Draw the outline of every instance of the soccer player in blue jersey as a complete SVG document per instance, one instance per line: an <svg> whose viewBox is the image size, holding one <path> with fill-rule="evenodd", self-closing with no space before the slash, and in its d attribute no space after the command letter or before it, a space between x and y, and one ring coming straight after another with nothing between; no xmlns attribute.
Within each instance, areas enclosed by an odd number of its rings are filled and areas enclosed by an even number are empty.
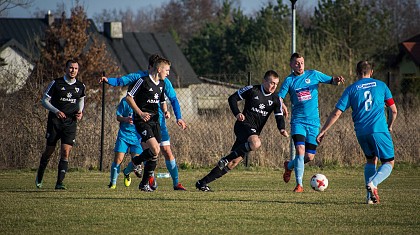
<svg viewBox="0 0 420 235"><path fill-rule="evenodd" d="M277 94L274 93L279 82L279 76L275 71L270 70L265 73L262 84L258 85L244 87L233 94L228 99L229 105L232 112L236 119L234 127L234 131L236 139L228 155L220 159L216 166L204 177L196 182L196 188L201 191L207 192L211 190L208 184L224 175L234 168L243 158L246 153L257 150L261 145L261 141L259 136L271 113L274 113L278 129L283 136L288 137L288 133L285 129L285 124L282 109L282 104ZM238 102L243 100L246 102L242 111L239 111Z"/></svg>
<svg viewBox="0 0 420 235"><path fill-rule="evenodd" d="M116 184L119 172L120 172L120 165L126 153L130 152L132 158L142 153L143 150L139 142L140 136L137 132L133 123L133 110L128 104L125 97L121 99L116 111L117 119L120 123L119 126L120 126L117 137L114 149L115 155L114 160L111 166L110 175L110 184L107 186L112 189L116 189ZM130 186L131 180L129 174L125 174L124 183L126 187ZM141 176L141 165L138 165L140 169L136 169L136 175ZM134 163L130 161L129 165Z"/></svg>
<svg viewBox="0 0 420 235"><path fill-rule="evenodd" d="M346 88L341 97L322 128L317 138L318 144L322 141L328 130L338 119L342 113L350 107L352 108L352 117L357 139L366 157L367 162L364 169L364 173L367 192L367 204L379 204L378 185L390 176L394 165L394 150L392 138L390 134L397 115L397 109L389 89L384 82L371 78L373 71L373 65L367 61L359 61L356 68L358 81ZM391 110L392 114L387 122L385 115L385 106ZM377 171L376 166L378 157L382 164Z"/></svg>
<svg viewBox="0 0 420 235"><path fill-rule="evenodd" d="M290 180L292 169L294 168L297 185L293 191L296 192L303 192L303 186L304 164L315 157L317 145L316 137L319 132L320 122L318 104L318 87L320 83L337 85L344 81L344 78L340 76L336 77L329 76L315 70L304 70L304 57L298 53L293 53L290 59L290 66L293 71L288 77L286 77L280 88L278 95L283 100L288 93L290 97L292 106L291 129L291 134L295 145L296 153L294 160L284 162L285 171L282 177L287 184Z"/></svg>
<svg viewBox="0 0 420 235"><path fill-rule="evenodd" d="M179 176L178 169L175 158L171 150L170 145L170 138L166 124L165 115L160 108L159 110L159 120L161 128L161 135L162 139L161 146L161 150L165 158L165 163L168 170L172 178L174 190L186 190L184 186L179 182ZM154 62L161 57L156 54L154 54L149 57L148 71L138 71L138 72L129 74L119 78L110 78L102 77L100 82L106 82L112 86L126 86L135 83L140 77L148 75L150 71L153 67ZM176 122L184 131L187 127L185 122L182 118L180 106L179 102L176 96L176 93L169 79L165 77L164 81L165 85L165 95L171 103L176 118ZM124 170L124 174L127 175L134 169L130 165ZM152 188L156 188L156 181L151 177Z"/></svg>

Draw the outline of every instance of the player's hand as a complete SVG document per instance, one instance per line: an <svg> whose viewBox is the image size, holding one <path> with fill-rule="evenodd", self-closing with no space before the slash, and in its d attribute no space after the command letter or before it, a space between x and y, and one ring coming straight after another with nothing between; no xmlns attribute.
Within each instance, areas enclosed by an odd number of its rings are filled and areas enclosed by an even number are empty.
<svg viewBox="0 0 420 235"><path fill-rule="evenodd" d="M177 120L177 125L181 127L183 131L184 130L187 128L187 125L184 120L180 119Z"/></svg>
<svg viewBox="0 0 420 235"><path fill-rule="evenodd" d="M142 119L142 120L146 122L149 121L151 117L150 113L145 112L141 112L139 115Z"/></svg>
<svg viewBox="0 0 420 235"><path fill-rule="evenodd" d="M325 136L325 132L323 131L321 131L316 138L317 143L320 144Z"/></svg>
<svg viewBox="0 0 420 235"><path fill-rule="evenodd" d="M167 111L163 113L165 114L164 115L165 119L169 119L171 116L170 117L170 113L171 112Z"/></svg>
<svg viewBox="0 0 420 235"><path fill-rule="evenodd" d="M101 77L99 80L99 83L103 83L102 82L108 83L108 81L107 77L103 77L105 76Z"/></svg>
<svg viewBox="0 0 420 235"><path fill-rule="evenodd" d="M129 117L124 117L125 121L126 122L130 124L133 124L133 117L131 116L127 116Z"/></svg>
<svg viewBox="0 0 420 235"><path fill-rule="evenodd" d="M64 113L60 111L59 110L56 114L57 118L62 119L63 119L67 118L65 114L66 113Z"/></svg>
<svg viewBox="0 0 420 235"><path fill-rule="evenodd" d="M289 137L289 136L288 132L284 129L283 129L281 130L280 131L281 135L283 135L285 137Z"/></svg>
<svg viewBox="0 0 420 235"><path fill-rule="evenodd" d="M343 76L337 76L339 77L334 77L333 80L335 84L340 85L342 82L344 85L345 79Z"/></svg>
<svg viewBox="0 0 420 235"><path fill-rule="evenodd" d="M240 121L244 121L245 120L245 116L241 113L240 113L236 115L237 120Z"/></svg>
<svg viewBox="0 0 420 235"><path fill-rule="evenodd" d="M83 115L82 111L78 111L75 115L76 119L79 121L82 119Z"/></svg>

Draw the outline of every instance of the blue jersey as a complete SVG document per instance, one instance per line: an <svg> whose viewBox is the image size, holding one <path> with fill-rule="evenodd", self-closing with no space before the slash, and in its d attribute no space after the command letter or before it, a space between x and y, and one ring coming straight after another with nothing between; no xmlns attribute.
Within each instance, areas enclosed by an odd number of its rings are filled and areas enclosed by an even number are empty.
<svg viewBox="0 0 420 235"><path fill-rule="evenodd" d="M318 83L331 83L333 78L318 71L314 70L306 70L303 74L297 76L293 73L286 77L280 88L278 96L284 99L287 94L289 93L292 105L292 112L291 123L302 123L320 126L320 122L318 104Z"/></svg>
<svg viewBox="0 0 420 235"><path fill-rule="evenodd" d="M148 71L137 71L139 72L129 74L121 77L119 78L108 78L108 84L112 86L126 86L132 84L133 84L142 77L146 76L148 75ZM179 102L176 96L176 93L169 79L165 77L164 81L165 85L165 95L170 101L174 111L177 120L182 118L180 106ZM163 112L160 108L159 111L159 118L160 123L164 122L165 120Z"/></svg>
<svg viewBox="0 0 420 235"><path fill-rule="evenodd" d="M120 127L118 133L118 137L116 138L121 138L126 142L130 144L135 145L139 143L139 139L141 138L138 134L137 132L134 124L132 124L124 122L120 122ZM125 97L123 98L122 98L117 108L116 115L119 116L126 117L131 116L133 115L133 111L132 109L127 102Z"/></svg>
<svg viewBox="0 0 420 235"><path fill-rule="evenodd" d="M392 95L389 89L384 82L371 78L364 78L357 81L348 87L346 88L335 107L343 112L350 107L352 108L352 117L356 134L358 136L369 134L376 132L389 132L385 116L385 101L392 98Z"/></svg>

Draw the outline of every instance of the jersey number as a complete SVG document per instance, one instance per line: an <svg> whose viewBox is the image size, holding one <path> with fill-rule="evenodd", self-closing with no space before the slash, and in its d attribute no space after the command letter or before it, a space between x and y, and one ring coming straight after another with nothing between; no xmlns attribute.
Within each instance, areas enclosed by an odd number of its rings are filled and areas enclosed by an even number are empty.
<svg viewBox="0 0 420 235"><path fill-rule="evenodd" d="M372 108L372 96L370 91L366 91L364 92L365 102L365 109L366 111L370 111Z"/></svg>

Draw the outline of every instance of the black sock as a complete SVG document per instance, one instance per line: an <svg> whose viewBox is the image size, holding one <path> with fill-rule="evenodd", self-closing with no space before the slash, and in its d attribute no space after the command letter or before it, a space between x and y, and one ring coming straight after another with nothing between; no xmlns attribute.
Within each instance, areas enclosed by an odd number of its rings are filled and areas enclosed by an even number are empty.
<svg viewBox="0 0 420 235"><path fill-rule="evenodd" d="M146 149L140 154L140 155L133 158L132 157L132 161L135 165L139 165L141 164L145 161L151 160L155 155L153 153L150 149L150 148Z"/></svg>
<svg viewBox="0 0 420 235"><path fill-rule="evenodd" d="M152 176L157 165L157 159L151 159L153 160L149 160L145 163L144 168L143 175L141 183L143 185L147 184L150 177Z"/></svg>
<svg viewBox="0 0 420 235"><path fill-rule="evenodd" d="M68 161L66 160L60 160L58 166L58 170L57 183L55 184L62 184L63 181L65 177L68 167Z"/></svg>
<svg viewBox="0 0 420 235"><path fill-rule="evenodd" d="M37 173L37 179L38 183L41 183L43 178L44 173L49 161L49 156L47 156L43 154L41 157L39 167Z"/></svg>
<svg viewBox="0 0 420 235"><path fill-rule="evenodd" d="M230 171L231 170L227 167L224 167L221 171L220 169L217 165L216 167L212 169L210 173L209 173L199 181L203 182L201 183L207 184L221 177Z"/></svg>
<svg viewBox="0 0 420 235"><path fill-rule="evenodd" d="M248 152L251 150L248 142L245 143L240 145L236 148L228 155L224 158L226 159L230 162L231 161L239 156L243 156Z"/></svg>

